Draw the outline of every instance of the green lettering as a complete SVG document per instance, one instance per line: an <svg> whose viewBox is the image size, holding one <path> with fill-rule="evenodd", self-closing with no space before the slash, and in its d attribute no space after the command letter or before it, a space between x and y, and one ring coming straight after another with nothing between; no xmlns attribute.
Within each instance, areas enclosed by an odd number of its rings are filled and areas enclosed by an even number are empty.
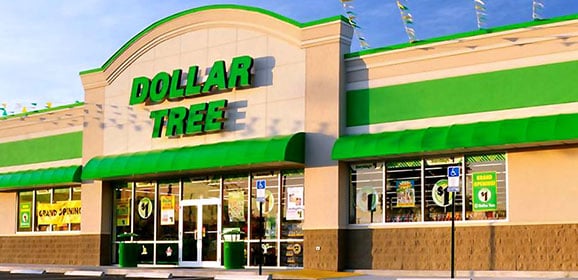
<svg viewBox="0 0 578 280"><path fill-rule="evenodd" d="M209 93L215 87L221 90L226 89L226 80L225 61L216 61L213 65L208 75L207 80L204 84L202 89L202 93Z"/></svg>
<svg viewBox="0 0 578 280"><path fill-rule="evenodd" d="M181 80L182 70L178 69L177 69L173 71L170 84L169 99L172 100L176 100L184 97L184 90L181 86Z"/></svg>
<svg viewBox="0 0 578 280"><path fill-rule="evenodd" d="M187 109L184 107L176 107L169 110L168 119L166 127L166 131L165 135L170 137L171 136L176 136L184 134L184 122L187 116Z"/></svg>
<svg viewBox="0 0 578 280"><path fill-rule="evenodd" d="M150 80L146 77L138 77L133 79L133 81L130 99L129 104L133 105L145 102L149 94L150 82Z"/></svg>
<svg viewBox="0 0 578 280"><path fill-rule="evenodd" d="M198 134L203 132L203 128L206 116L207 107L208 107L207 103L202 103L198 104L190 105L185 134L190 135Z"/></svg>
<svg viewBox="0 0 578 280"><path fill-rule="evenodd" d="M150 118L155 120L154 121L154 125L152 135L153 138L160 138L161 136L162 129L165 118L168 116L168 109L161 109L163 110L152 111L150 114Z"/></svg>
<svg viewBox="0 0 578 280"><path fill-rule="evenodd" d="M201 93L201 86L197 85L198 67L199 66L190 66L189 69L187 77L187 82L185 90L185 96L189 96L196 95Z"/></svg>
<svg viewBox="0 0 578 280"><path fill-rule="evenodd" d="M233 58L229 72L228 88L241 87L246 87L252 85L251 76L251 69L253 65L253 59L249 56L242 56Z"/></svg>
<svg viewBox="0 0 578 280"><path fill-rule="evenodd" d="M169 88L170 80L170 76L168 73L164 72L160 72L154 77L151 83L150 96L150 101L153 103L158 103L162 102L165 98Z"/></svg>
<svg viewBox="0 0 578 280"><path fill-rule="evenodd" d="M213 101L209 103L206 115L205 130L207 132L222 130L224 127L225 116L225 112L227 105L227 100L216 100L218 101Z"/></svg>

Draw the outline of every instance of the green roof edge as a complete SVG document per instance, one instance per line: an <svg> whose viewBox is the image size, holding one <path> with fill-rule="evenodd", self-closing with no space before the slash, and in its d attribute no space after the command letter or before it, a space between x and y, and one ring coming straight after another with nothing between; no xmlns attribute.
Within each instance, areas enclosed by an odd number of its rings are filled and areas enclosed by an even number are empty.
<svg viewBox="0 0 578 280"><path fill-rule="evenodd" d="M300 28L303 28L339 20L347 22L347 19L342 15L325 18L308 22L302 23L271 11L256 7L232 4L219 4L213 5L199 7L179 12L170 16L164 18L153 23L135 35L119 49L99 68L90 69L79 72L80 75L83 75L92 73L101 72L110 66L114 60L115 60L135 42L157 27L165 23L180 17L190 14L208 10L221 9L235 9L242 10L264 14L285 22Z"/></svg>
<svg viewBox="0 0 578 280"><path fill-rule="evenodd" d="M65 109L72 108L80 106L82 106L86 103L82 102L76 102L72 104L63 105L55 107L48 108L30 111L25 113L19 113L17 114L0 117L0 120L4 120L13 118L24 117L36 114Z"/></svg>
<svg viewBox="0 0 578 280"><path fill-rule="evenodd" d="M365 50L345 54L345 58L353 58L383 52L428 44L459 39L481 35L502 32L521 28L525 28L560 22L571 20L578 19L578 14L573 14L564 16L556 17L549 19L534 20L534 21L519 23L496 27L465 32L422 40L411 43L405 43Z"/></svg>

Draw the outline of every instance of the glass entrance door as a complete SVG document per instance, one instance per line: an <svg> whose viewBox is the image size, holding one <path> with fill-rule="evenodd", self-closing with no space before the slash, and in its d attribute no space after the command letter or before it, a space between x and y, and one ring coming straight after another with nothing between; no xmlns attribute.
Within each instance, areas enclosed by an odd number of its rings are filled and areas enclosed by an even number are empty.
<svg viewBox="0 0 578 280"><path fill-rule="evenodd" d="M219 267L221 262L220 249L220 227L221 211L219 205L219 199L199 199L197 200L189 200L181 201L180 211L179 234L180 265L184 266L207 267Z"/></svg>

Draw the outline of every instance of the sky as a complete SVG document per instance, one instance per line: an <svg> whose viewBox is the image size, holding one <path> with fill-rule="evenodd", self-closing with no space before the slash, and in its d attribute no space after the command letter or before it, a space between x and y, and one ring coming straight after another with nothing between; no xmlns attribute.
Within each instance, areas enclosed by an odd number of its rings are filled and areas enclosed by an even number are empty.
<svg viewBox="0 0 578 280"><path fill-rule="evenodd" d="M20 113L25 105L30 109L42 109L49 101L55 106L84 101L84 93L78 72L100 67L127 41L153 23L178 12L197 7L216 4L237 4L258 7L269 10L301 22L307 22L345 13L340 0L235 0L231 1L197 0L193 1L175 0L25 0L21 1L0 1L0 109L5 103L8 112ZM404 0L413 18L416 37L420 40L470 31L478 30L473 0ZM351 0L347 3L353 7L360 33L371 48L375 48L404 43L408 41L395 0ZM511 24L532 21L532 0L484 0L486 7L485 27L489 28ZM542 18L550 18L578 13L578 0L540 0L544 6L539 13ZM360 41L355 40L350 51L360 51Z"/></svg>

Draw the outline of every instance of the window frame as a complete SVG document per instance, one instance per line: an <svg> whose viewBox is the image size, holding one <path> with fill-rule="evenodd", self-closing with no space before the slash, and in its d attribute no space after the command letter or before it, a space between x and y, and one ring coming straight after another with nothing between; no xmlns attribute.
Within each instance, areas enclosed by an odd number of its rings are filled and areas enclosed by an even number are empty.
<svg viewBox="0 0 578 280"><path fill-rule="evenodd" d="M443 167L459 165L462 172L460 179L460 191L459 196L456 200L456 210L455 221L461 223L492 223L509 222L509 205L508 156L507 152L499 151L495 152L478 153L455 155L445 155L423 156L414 158L394 159L389 159L374 161L352 162L348 164L348 192L349 196L348 211L348 226L352 227L385 226L432 225L451 222L451 218L435 221L426 219L426 201L427 197L432 195L427 193L427 188L425 180L426 176L426 161L433 159L448 159L452 162L440 163ZM492 218L486 219L468 219L467 213L469 204L473 206L473 199L469 194L473 192L471 184L467 179L472 177L472 172L466 168L469 164L468 159L475 157L486 157L484 156L496 157L495 162L499 162L499 167L495 169L501 178L496 180L496 193L503 197L498 196L497 209L493 212L506 213L503 215L492 214ZM381 221L377 221L372 223L352 223L352 217L356 217L358 209L352 201L357 198L352 196L355 188L359 188L352 180L356 171L354 165L381 165L385 167L382 170L383 179L382 182L382 188L384 191L381 195L380 199L384 201L384 211ZM389 168L390 163L408 162L419 161L420 179L419 185L415 190L415 208L421 207L421 213L418 221L395 221L395 217L390 221L388 221L393 212L391 208L393 204L387 199L390 199L388 192L392 192L391 182L397 180L388 175ZM451 204L445 208L451 209Z"/></svg>
<svg viewBox="0 0 578 280"><path fill-rule="evenodd" d="M52 204L56 203L55 198L55 190L60 189L68 189L68 200L64 201L74 201L75 193L79 193L82 194L81 185L71 185L67 186L61 186L20 190L16 192L16 221L15 234L27 234L50 235L61 234L78 233L82 231L81 223L67 223L67 230L55 230L55 224L49 224L47 230L38 230L39 224L38 226L37 205L38 202L37 197L37 192L41 190L48 190L50 195L49 202ZM20 231L20 193L32 192L31 211L30 231ZM80 189L80 192L74 191Z"/></svg>

